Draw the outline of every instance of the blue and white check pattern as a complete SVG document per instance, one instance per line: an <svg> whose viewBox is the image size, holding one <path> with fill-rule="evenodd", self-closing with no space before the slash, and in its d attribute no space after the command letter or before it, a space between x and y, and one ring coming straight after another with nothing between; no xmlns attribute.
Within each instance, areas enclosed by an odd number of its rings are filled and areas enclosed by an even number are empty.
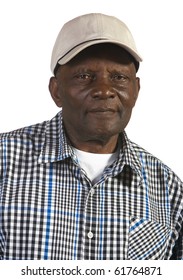
<svg viewBox="0 0 183 280"><path fill-rule="evenodd" d="M60 112L50 121L20 129L9 133L1 134L0 139L0 259L45 259L49 260L78 259L119 259L123 260L128 259L183 259L183 183L167 166L147 152L129 140L124 132L121 136L122 144L119 158L111 165L106 168L100 180L93 186L80 166L72 148L67 142L62 123L62 113Z"/></svg>

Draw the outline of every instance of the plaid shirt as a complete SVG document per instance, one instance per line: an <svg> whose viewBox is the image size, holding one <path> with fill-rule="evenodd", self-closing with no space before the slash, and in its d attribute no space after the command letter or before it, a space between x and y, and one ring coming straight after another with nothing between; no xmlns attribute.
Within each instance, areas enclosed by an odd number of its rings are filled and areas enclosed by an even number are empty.
<svg viewBox="0 0 183 280"><path fill-rule="evenodd" d="M84 171L80 167L77 159L65 136L62 124L62 112L50 121L21 129L8 133L1 134L0 139L0 259L47 259L51 260L68 259L148 259L183 259L183 185L179 178L163 163L129 140L124 132L121 136L122 146L118 159L110 166L106 167L101 178L95 185L91 184Z"/></svg>

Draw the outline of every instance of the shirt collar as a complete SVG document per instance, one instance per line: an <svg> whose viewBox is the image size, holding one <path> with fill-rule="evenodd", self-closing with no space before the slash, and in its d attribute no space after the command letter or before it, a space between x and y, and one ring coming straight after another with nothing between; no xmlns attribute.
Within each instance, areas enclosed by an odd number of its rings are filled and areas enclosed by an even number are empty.
<svg viewBox="0 0 183 280"><path fill-rule="evenodd" d="M120 158L124 165L128 165L129 166L136 172L137 172L140 177L142 177L141 171L142 169L142 165L140 160L139 155L136 148L135 149L136 145L132 142L131 142L127 136L126 132L123 132L122 135L122 146L120 152Z"/></svg>
<svg viewBox="0 0 183 280"><path fill-rule="evenodd" d="M40 155L39 156L38 162L41 163L54 162L63 160L71 156L72 154L72 150L70 146L68 145L65 133L64 134L62 115L62 111L60 111L52 120L47 122L43 143Z"/></svg>
<svg viewBox="0 0 183 280"><path fill-rule="evenodd" d="M70 157L74 157L73 151L71 147L68 143L67 138L64 131L62 115L62 110L50 121L48 121L46 126L43 143L40 155L38 161L40 163L44 163L60 161ZM128 165L141 176L141 163L139 159L138 155L134 147L134 145L128 138L124 131L122 134L122 146L120 150L120 160L123 165Z"/></svg>

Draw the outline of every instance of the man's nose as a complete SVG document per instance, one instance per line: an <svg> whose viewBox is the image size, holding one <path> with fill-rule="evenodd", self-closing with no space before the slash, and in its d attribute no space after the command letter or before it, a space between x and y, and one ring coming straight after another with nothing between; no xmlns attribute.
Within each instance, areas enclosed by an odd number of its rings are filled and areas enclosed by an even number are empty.
<svg viewBox="0 0 183 280"><path fill-rule="evenodd" d="M94 89L92 91L92 97L94 98L103 99L114 98L116 95L114 88L112 88L108 83L100 82L102 83L98 83Z"/></svg>

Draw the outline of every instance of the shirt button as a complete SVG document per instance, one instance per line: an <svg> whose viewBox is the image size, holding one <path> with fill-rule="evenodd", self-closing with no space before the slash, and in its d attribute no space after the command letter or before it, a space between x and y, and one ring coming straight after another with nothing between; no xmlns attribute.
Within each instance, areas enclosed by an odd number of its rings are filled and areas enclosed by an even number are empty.
<svg viewBox="0 0 183 280"><path fill-rule="evenodd" d="M90 230L90 233L89 231L87 235L89 239L92 239L93 238L93 234Z"/></svg>
<svg viewBox="0 0 183 280"><path fill-rule="evenodd" d="M95 192L94 188L93 190L92 188L90 194L91 192L91 196L93 196Z"/></svg>

